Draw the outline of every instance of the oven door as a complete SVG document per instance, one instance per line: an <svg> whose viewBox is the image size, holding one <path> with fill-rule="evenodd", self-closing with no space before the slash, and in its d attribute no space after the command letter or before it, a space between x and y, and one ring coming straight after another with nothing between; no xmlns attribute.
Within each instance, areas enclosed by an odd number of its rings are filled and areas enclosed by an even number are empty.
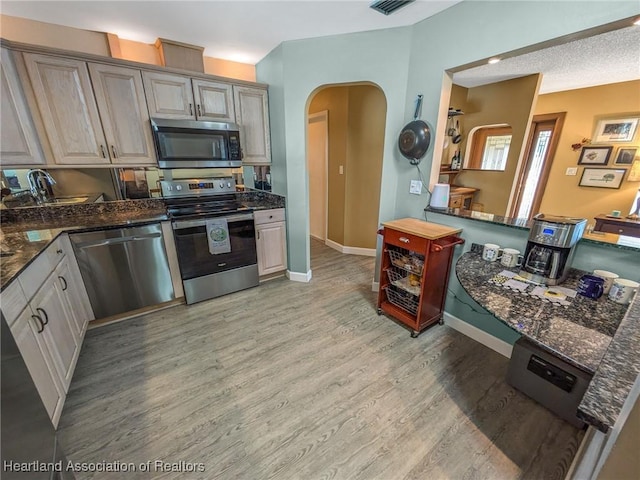
<svg viewBox="0 0 640 480"><path fill-rule="evenodd" d="M231 251L228 253L210 254L206 228L207 218L191 220L174 220L173 225L178 260L183 281L257 264L255 233L253 214L227 215L226 218L228 226Z"/></svg>

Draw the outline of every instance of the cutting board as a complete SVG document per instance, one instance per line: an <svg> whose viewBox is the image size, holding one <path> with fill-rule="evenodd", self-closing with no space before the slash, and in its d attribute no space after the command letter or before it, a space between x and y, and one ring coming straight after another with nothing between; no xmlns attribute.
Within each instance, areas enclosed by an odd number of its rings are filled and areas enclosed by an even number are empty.
<svg viewBox="0 0 640 480"><path fill-rule="evenodd" d="M456 234L462 231L462 229L428 222L413 218L404 218L382 223L384 227L386 227L424 238L432 240Z"/></svg>

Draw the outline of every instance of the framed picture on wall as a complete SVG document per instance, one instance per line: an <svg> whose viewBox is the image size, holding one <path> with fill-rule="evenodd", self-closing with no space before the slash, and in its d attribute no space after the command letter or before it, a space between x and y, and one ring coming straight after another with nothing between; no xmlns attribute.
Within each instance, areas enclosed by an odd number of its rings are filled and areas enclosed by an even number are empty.
<svg viewBox="0 0 640 480"><path fill-rule="evenodd" d="M578 162L579 165L585 164L594 165L606 165L613 148L614 147L608 146L586 146L582 148L582 150Z"/></svg>
<svg viewBox="0 0 640 480"><path fill-rule="evenodd" d="M629 170L629 173L627 177L627 181L630 182L640 182L640 160L635 160Z"/></svg>
<svg viewBox="0 0 640 480"><path fill-rule="evenodd" d="M620 147L617 152L614 163L616 165L631 165L633 162L637 152L638 148L636 147Z"/></svg>
<svg viewBox="0 0 640 480"><path fill-rule="evenodd" d="M620 188L626 169L594 168L584 168L582 175L579 182L579 186L596 187L603 188L616 189Z"/></svg>
<svg viewBox="0 0 640 480"><path fill-rule="evenodd" d="M592 143L626 142L630 142L633 140L640 118L636 117L629 117L627 118L601 119L597 121L595 130L592 139Z"/></svg>

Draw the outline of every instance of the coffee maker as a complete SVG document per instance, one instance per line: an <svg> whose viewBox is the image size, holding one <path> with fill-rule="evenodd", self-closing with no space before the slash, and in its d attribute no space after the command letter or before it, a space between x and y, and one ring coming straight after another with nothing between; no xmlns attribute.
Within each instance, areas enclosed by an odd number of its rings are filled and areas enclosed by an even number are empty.
<svg viewBox="0 0 640 480"><path fill-rule="evenodd" d="M582 237L586 224L586 219L539 214L534 217L521 269L520 276L533 282L548 285L557 285L564 281L568 275L577 242Z"/></svg>

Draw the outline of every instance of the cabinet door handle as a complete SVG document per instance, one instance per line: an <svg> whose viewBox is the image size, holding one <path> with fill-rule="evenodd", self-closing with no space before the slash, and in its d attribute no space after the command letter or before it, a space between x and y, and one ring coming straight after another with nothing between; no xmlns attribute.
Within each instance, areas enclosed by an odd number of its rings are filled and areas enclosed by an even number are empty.
<svg viewBox="0 0 640 480"><path fill-rule="evenodd" d="M59 278L64 284L62 291L66 291L68 287L68 284L66 280L63 276L58 276L58 280Z"/></svg>
<svg viewBox="0 0 640 480"><path fill-rule="evenodd" d="M410 242L409 238L403 237L399 237L399 241L403 242L404 243L408 243L406 244L410 243Z"/></svg>
<svg viewBox="0 0 640 480"><path fill-rule="evenodd" d="M58 249L57 248L56 253L60 255L63 254L63 250L62 249Z"/></svg>
<svg viewBox="0 0 640 480"><path fill-rule="evenodd" d="M260 237L260 231L257 231L257 238L259 241Z"/></svg>
<svg viewBox="0 0 640 480"><path fill-rule="evenodd" d="M44 318L43 326L48 324L49 322L48 315L45 310L39 307L35 309L37 310L36 311L40 312Z"/></svg>
<svg viewBox="0 0 640 480"><path fill-rule="evenodd" d="M103 158L106 158L106 154L104 145L101 144L100 147L101 154Z"/></svg>
<svg viewBox="0 0 640 480"><path fill-rule="evenodd" d="M113 156L114 159L118 157L117 156L116 150L114 145L111 145L111 149Z"/></svg>
<svg viewBox="0 0 640 480"><path fill-rule="evenodd" d="M199 118L201 115L202 117L201 105L199 104L197 104L197 110Z"/></svg>
<svg viewBox="0 0 640 480"><path fill-rule="evenodd" d="M193 115L193 107L191 103L189 103L189 109L190 115L194 116Z"/></svg>
<svg viewBox="0 0 640 480"><path fill-rule="evenodd" d="M44 330L44 324L42 321L41 317L40 317L37 315L32 315L31 317L36 320L37 320L40 325L38 329L37 333L42 333Z"/></svg>

